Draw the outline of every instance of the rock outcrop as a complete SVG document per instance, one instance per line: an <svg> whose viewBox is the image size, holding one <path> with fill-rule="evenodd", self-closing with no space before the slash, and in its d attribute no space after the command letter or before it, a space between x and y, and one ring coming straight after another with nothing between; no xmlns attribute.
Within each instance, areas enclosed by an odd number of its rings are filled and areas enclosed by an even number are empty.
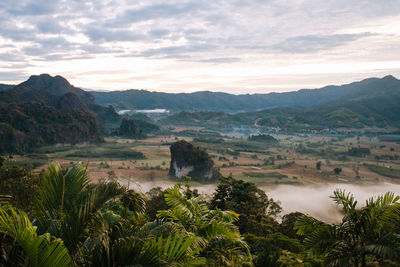
<svg viewBox="0 0 400 267"><path fill-rule="evenodd" d="M215 169L213 160L210 157L207 152L203 150L198 147L195 147L190 143L184 140L180 140L171 145L170 149L171 155L171 160L169 172L169 175L180 178L184 175L190 176L194 181L207 182L215 181L220 177L220 173Z"/></svg>
<svg viewBox="0 0 400 267"><path fill-rule="evenodd" d="M144 135L139 127L134 121L129 119L123 118L121 122L120 126L117 132L117 135L121 137L132 138L136 139L138 138L142 138L145 136Z"/></svg>

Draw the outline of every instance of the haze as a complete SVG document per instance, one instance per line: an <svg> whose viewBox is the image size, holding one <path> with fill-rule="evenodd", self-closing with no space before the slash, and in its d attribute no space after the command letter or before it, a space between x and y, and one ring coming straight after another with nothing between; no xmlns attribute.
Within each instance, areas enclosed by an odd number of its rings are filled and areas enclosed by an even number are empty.
<svg viewBox="0 0 400 267"><path fill-rule="evenodd" d="M352 193L358 202L358 207L362 207L368 199L382 195L388 192L392 192L396 195L400 195L400 185L388 183L379 183L371 185L341 184L307 185L301 186L286 185L269 186L259 186L260 189L264 190L269 197L280 202L282 209L280 216L293 212L301 212L329 223L339 223L342 217L341 209L330 197L336 189L344 190L348 193ZM161 187L163 190L176 184L172 181L167 181L137 182L131 181L129 188L145 193L155 187ZM216 184L198 185L193 187L202 194L210 196L215 192ZM120 180L121 183L127 185L126 180Z"/></svg>
<svg viewBox="0 0 400 267"><path fill-rule="evenodd" d="M202 90L221 91L232 93L265 93L273 91L289 91L302 88L314 88L329 84L342 84L369 77L382 77L388 74L400 76L400 0L376 1L221 1L123 1L74 1L52 0L42 1L28 0L22 1L2 0L0 7L0 83L19 83L32 74L47 73L64 76L75 85L84 88L113 90L134 88L170 92L190 92Z"/></svg>

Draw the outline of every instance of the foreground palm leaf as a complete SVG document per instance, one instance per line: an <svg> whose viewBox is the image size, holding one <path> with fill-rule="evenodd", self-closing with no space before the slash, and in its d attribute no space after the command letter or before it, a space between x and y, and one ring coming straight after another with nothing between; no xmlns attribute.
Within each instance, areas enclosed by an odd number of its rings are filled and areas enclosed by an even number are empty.
<svg viewBox="0 0 400 267"><path fill-rule="evenodd" d="M194 245L195 239L194 237L187 237L183 234L174 234L176 235L171 235L165 240L160 236L157 241L153 239L152 246L156 246L158 252L161 252L160 257L162 263L168 266L189 266L202 265L206 263L205 258L197 257L201 249Z"/></svg>
<svg viewBox="0 0 400 267"><path fill-rule="evenodd" d="M86 167L81 165L76 165L68 171L64 171L59 164L53 164L43 176L39 190L39 196L34 203L35 212L37 217L35 223L38 227L39 233L48 233L61 238L74 258L78 257L82 245L88 237L88 227L96 216L94 216L107 201L121 195L125 191L116 183L102 183L94 185L90 185Z"/></svg>
<svg viewBox="0 0 400 267"><path fill-rule="evenodd" d="M232 211L210 210L201 196L197 197L187 198L183 192L180 184L166 190L165 199L167 203L171 208L167 210L159 211L157 217L166 222L171 222L175 225L175 229L181 233L185 233L189 238L193 237L194 244L202 248L201 252L205 253L209 249L208 245L217 240L223 240L227 241L234 246L239 254L249 255L248 245L241 238L238 228L233 223L238 220L238 214ZM218 255L211 255L214 257L228 257L218 252ZM232 265L238 262L231 262Z"/></svg>
<svg viewBox="0 0 400 267"><path fill-rule="evenodd" d="M71 260L67 250L62 241L62 240L51 237L50 234L45 234L38 236L36 232L36 227L33 226L25 213L10 208L7 210L0 208L0 232L13 239L16 244L23 250L22 256L18 259L9 259L12 265L16 265L25 266L25 265L42 267L47 266L49 267L54 266L71 266Z"/></svg>

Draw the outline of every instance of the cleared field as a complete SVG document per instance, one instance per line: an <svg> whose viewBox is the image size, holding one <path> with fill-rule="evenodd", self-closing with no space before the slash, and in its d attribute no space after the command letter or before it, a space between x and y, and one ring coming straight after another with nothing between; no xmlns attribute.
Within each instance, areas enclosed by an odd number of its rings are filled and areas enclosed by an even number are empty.
<svg viewBox="0 0 400 267"><path fill-rule="evenodd" d="M143 140L138 140L115 138L106 138L106 142L96 145L85 144L76 146L63 145L43 147L30 154L14 156L13 162L38 172L46 168L49 163L55 161L60 162L64 167L69 167L78 162L87 163L92 180L106 179L110 177L117 177L122 181L135 181L141 183L163 180L175 182L168 177L168 171L170 163L170 153L169 148L172 143L180 139L184 139L206 150L211 156L222 175L254 182L260 185L289 184L319 184L340 182L351 183L368 183L385 182L400 183L400 170L400 144L393 142L381 142L378 138L364 137L355 137L293 136L287 135L275 136L279 141L279 146L260 142L251 142L243 138L228 137L222 133L220 137L204 136L204 129L193 127L187 128L181 127L176 129L181 133L186 131L190 136L175 136L173 132L169 135L153 136ZM362 147L370 149L370 154L355 156L349 155L348 150L352 147ZM342 170L338 173L334 172L335 167ZM199 136L195 137L195 132L199 130ZM318 169L317 162L321 162Z"/></svg>

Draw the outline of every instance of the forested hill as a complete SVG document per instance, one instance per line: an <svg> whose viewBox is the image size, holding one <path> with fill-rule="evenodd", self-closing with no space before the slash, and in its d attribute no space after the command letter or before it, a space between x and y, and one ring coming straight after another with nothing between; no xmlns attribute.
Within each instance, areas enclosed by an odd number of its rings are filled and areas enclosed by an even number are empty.
<svg viewBox="0 0 400 267"><path fill-rule="evenodd" d="M4 84L0 84L0 91L3 91L11 88L15 86L14 85Z"/></svg>
<svg viewBox="0 0 400 267"><path fill-rule="evenodd" d="M46 74L36 76L31 76L27 81L6 90L0 91L0 153L9 152L9 153L25 151L45 144L68 143L70 144L84 142L97 142L102 140L101 131L104 116L110 114L114 114L118 116L113 109L103 107L94 103L93 96L86 92L69 84L69 82L60 76L53 77Z"/></svg>
<svg viewBox="0 0 400 267"><path fill-rule="evenodd" d="M11 94L18 95L15 97L20 98L22 95L28 99L34 99L42 101L49 105L60 105L59 101L64 101L64 107L77 107L76 105L84 106L77 109L86 108L94 113L101 124L110 121L119 120L118 115L112 107L106 107L96 104L92 94L72 85L64 78L60 76L51 76L47 74L43 74L39 75L33 75L26 81L16 86L12 90L8 90ZM71 98L77 98L74 100ZM62 95L63 97L59 99Z"/></svg>
<svg viewBox="0 0 400 267"><path fill-rule="evenodd" d="M69 83L66 79L58 75L54 77L48 74L42 74L40 75L34 75L30 76L28 80L17 85L15 88L27 88L36 92L40 90L40 91L44 91L56 96L60 96L68 93L72 93L79 97L80 100L87 105L94 104L94 97L89 93L79 88L75 87Z"/></svg>
<svg viewBox="0 0 400 267"><path fill-rule="evenodd" d="M225 93L204 91L203 92L170 94L170 93L153 92L142 90L132 90L108 92L91 92L97 104L110 104L119 109L145 109L164 108L173 111L221 111L231 113L247 111L253 111L281 107L308 107L340 100L361 99L367 97L369 98L391 94L400 91L400 81L391 75L381 78L370 78L361 81L339 86L328 86L318 89L303 89L298 91L283 93L255 94L235 95Z"/></svg>

